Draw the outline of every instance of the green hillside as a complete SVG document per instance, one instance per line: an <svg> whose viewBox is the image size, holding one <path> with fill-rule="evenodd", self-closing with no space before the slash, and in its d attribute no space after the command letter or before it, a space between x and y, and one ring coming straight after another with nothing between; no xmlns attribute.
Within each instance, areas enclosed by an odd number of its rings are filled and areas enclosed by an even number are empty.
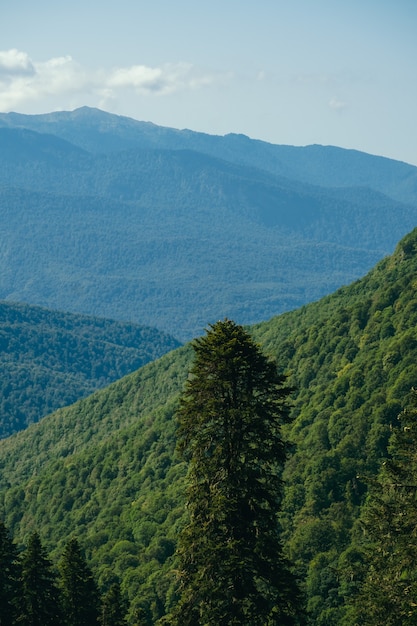
<svg viewBox="0 0 417 626"><path fill-rule="evenodd" d="M242 324L251 324L311 302L364 275L376 262L393 251L398 240L417 225L417 167L349 150L319 146L299 148L269 144L238 135L219 137L160 127L86 108L75 111L36 116L0 113L0 298L153 326L185 341L202 333L205 325L227 316Z"/></svg>
<svg viewBox="0 0 417 626"><path fill-rule="evenodd" d="M417 230L413 232L403 239L392 256L379 263L367 277L317 303L271 321L254 329L254 335L290 374L297 391L294 400L294 422L289 434L296 446L294 454L286 469L286 499L284 507L285 526L289 552L297 564L300 575L306 580L312 623L325 624L340 624L344 613L343 606L356 564L351 562L351 529L363 502L366 489L365 476L375 476L386 454L387 442L401 409L410 403L411 389L417 382L417 305L415 280L417 267Z"/></svg>
<svg viewBox="0 0 417 626"><path fill-rule="evenodd" d="M285 471L285 494L282 522L286 548L304 584L312 624L343 624L345 604L352 589L353 528L365 499L366 485L358 476L375 476L386 453L388 436L417 379L417 302L416 297L417 229L401 241L393 255L383 260L364 278L320 301L251 328L266 353L275 356L295 387L293 399L293 422L286 435L296 444ZM26 542L31 531L38 530L52 554L58 554L69 535L78 535L103 589L118 576L134 607L143 607L152 625L169 604L173 554L184 505L184 466L174 455L175 435L174 410L188 371L192 350L187 346L170 353L70 407L62 409L24 431L0 443L0 489L3 517L18 542Z"/></svg>
<svg viewBox="0 0 417 626"><path fill-rule="evenodd" d="M24 428L58 408L71 404L131 372L180 345L173 337L152 328L105 319L59 312L18 303L0 302L0 439Z"/></svg>

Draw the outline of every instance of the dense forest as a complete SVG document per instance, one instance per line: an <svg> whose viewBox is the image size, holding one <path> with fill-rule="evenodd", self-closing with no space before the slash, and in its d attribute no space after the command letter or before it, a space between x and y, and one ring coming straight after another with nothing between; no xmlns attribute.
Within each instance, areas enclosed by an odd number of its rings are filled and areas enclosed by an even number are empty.
<svg viewBox="0 0 417 626"><path fill-rule="evenodd" d="M386 595L385 614L403 616L386 624L413 624L416 618L413 606L407 605L407 589L414 589L415 561L406 556L415 530L412 517L400 514L404 503L413 511L415 481L414 424L415 415L413 387L417 379L417 353L415 280L417 269L417 229L400 241L394 253L379 263L367 276L323 299L247 329L266 355L275 360L293 388L291 399L291 421L282 432L293 448L283 473L284 489L280 519L285 550L306 597L309 624L320 625L380 624L373 584L378 574L382 587L399 592ZM77 535L101 593L118 582L130 605L128 620L131 625L139 611L143 624L155 624L172 605L172 571L176 564L175 549L184 518L186 462L175 453L177 424L174 417L192 359L192 350L187 344L71 406L60 410L0 443L0 481L1 517L21 550L35 530L56 564L69 538ZM390 531L390 525L395 524L397 541L388 552L381 543ZM374 527L376 519L387 525L381 532Z"/></svg>
<svg viewBox="0 0 417 626"><path fill-rule="evenodd" d="M0 521L0 623L6 626L21 624L25 626L91 626L96 623L105 626L125 626L128 604L123 597L118 583L113 583L105 594L100 594L97 584L76 538L69 539L64 548L57 568L50 560L37 532L32 533L23 551L19 553L6 527Z"/></svg>
<svg viewBox="0 0 417 626"><path fill-rule="evenodd" d="M218 137L160 127L87 108L36 116L0 114L0 561L0 623L12 626L155 626L302 624L313 626L398 626L417 623L416 512L417 444L417 231L416 227L417 168L400 162L327 146L275 146L240 135ZM183 346L179 342L202 334L205 325L208 333Z"/></svg>
<svg viewBox="0 0 417 626"><path fill-rule="evenodd" d="M255 323L312 301L365 274L379 260L393 251L397 241L416 225L417 167L349 150L318 146L303 148L277 146L236 135L220 137L164 128L86 108L74 112L35 116L0 113L0 298L45 306L56 309L106 317L156 327L184 341L202 333L206 325L225 315L243 324Z"/></svg>
<svg viewBox="0 0 417 626"><path fill-rule="evenodd" d="M153 328L94 317L65 313L17 303L0 302L0 439L26 427L57 409L77 401L180 345L174 338Z"/></svg>

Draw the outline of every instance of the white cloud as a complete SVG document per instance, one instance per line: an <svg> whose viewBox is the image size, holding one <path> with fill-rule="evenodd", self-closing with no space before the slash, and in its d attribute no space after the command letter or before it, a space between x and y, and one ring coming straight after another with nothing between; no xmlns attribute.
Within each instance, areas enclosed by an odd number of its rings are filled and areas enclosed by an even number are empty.
<svg viewBox="0 0 417 626"><path fill-rule="evenodd" d="M0 110L7 111L25 104L51 96L71 93L82 89L89 83L86 75L70 56L53 58L45 62L34 62L25 53L14 50L0 52L0 66L3 70L0 74ZM3 71L7 67L7 73Z"/></svg>
<svg viewBox="0 0 417 626"><path fill-rule="evenodd" d="M341 100L336 97L333 97L329 102L329 107L334 110L339 111L343 110L347 107L347 103L345 101Z"/></svg>
<svg viewBox="0 0 417 626"><path fill-rule="evenodd" d="M123 87L132 88L140 94L155 94L166 95L184 89L192 89L212 83L214 79L210 74L200 73L190 64L184 63L170 63L155 68L139 65L113 70L108 77L106 83L108 87L113 88Z"/></svg>
<svg viewBox="0 0 417 626"><path fill-rule="evenodd" d="M81 96L86 100L92 97L111 99L117 98L119 90L131 90L140 95L168 95L178 91L195 89L212 83L218 79L208 72L200 71L189 63L171 63L156 67L150 67L143 65L135 65L110 69L86 70L74 61L71 56L53 58L43 62L35 62L24 52L14 49L0 52L0 110L9 111L46 98Z"/></svg>
<svg viewBox="0 0 417 626"><path fill-rule="evenodd" d="M33 66L32 62L27 54L16 49L11 49L6 51L0 51L0 77L10 76L29 75L34 74L35 70Z"/></svg>
<svg viewBox="0 0 417 626"><path fill-rule="evenodd" d="M157 91L161 89L163 85L162 70L159 68L152 68L140 65L117 69L112 71L106 82L109 88L130 87L143 91Z"/></svg>

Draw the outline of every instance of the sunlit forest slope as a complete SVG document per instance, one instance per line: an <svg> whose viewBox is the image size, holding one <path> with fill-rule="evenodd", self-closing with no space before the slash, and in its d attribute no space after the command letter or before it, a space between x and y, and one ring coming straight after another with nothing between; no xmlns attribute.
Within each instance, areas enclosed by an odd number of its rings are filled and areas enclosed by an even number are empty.
<svg viewBox="0 0 417 626"><path fill-rule="evenodd" d="M416 287L417 265L417 229L400 241L393 255L383 260L364 278L319 301L251 328L251 332L266 353L276 358L293 385L293 422L286 434L294 443L294 451L285 470L285 496L281 519L286 548L304 585L312 624L342 624L346 603L352 588L352 530L363 506L367 485L360 477L375 476L385 456L389 434L417 379L417 310ZM51 552L57 552L71 534L79 537L102 587L117 577L134 606L141 606L153 624L169 605L175 544L184 511L184 466L175 455L175 411L179 393L185 381L191 357L189 345L168 354L68 408L62 409L0 444L0 488L2 516L18 541L25 542L30 532L37 529Z"/></svg>

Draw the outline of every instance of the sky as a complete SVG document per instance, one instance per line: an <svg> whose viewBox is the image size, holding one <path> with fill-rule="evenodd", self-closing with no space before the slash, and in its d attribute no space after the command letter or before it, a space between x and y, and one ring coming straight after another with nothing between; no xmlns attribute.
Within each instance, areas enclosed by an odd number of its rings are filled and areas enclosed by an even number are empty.
<svg viewBox="0 0 417 626"><path fill-rule="evenodd" d="M312 144L332 145L364 151L417 165L417 0L116 0L73 0L66 2L50 0L0 0L0 111L33 114L74 109L85 105L160 125L215 134L240 133L272 143L302 146Z"/></svg>

